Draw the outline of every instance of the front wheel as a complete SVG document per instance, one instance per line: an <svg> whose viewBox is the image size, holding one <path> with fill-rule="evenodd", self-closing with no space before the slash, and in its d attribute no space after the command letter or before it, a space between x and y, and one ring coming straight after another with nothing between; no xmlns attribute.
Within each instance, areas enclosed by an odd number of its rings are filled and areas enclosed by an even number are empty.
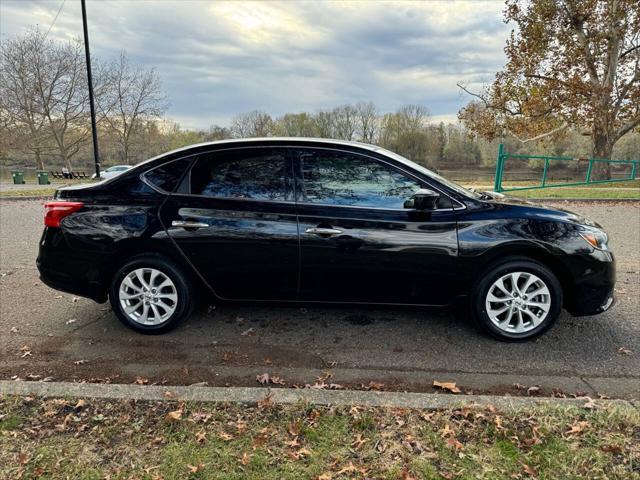
<svg viewBox="0 0 640 480"><path fill-rule="evenodd" d="M113 278L109 296L112 307L118 318L127 326L141 333L152 334L163 333L173 328L191 313L193 301L191 285L189 279L178 266L168 259L159 255L148 254L135 257L119 269Z"/></svg>
<svg viewBox="0 0 640 480"><path fill-rule="evenodd" d="M559 316L562 305L562 289L556 276L545 266L532 260L514 258L491 268L479 281L472 296L472 311L477 322L486 332L499 339L509 341L523 341L539 336L553 324Z"/></svg>

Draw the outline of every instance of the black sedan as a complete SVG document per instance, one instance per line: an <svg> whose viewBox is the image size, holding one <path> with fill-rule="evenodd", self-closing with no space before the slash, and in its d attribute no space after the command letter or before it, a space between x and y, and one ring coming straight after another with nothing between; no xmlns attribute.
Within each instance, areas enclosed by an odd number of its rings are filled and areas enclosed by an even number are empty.
<svg viewBox="0 0 640 480"><path fill-rule="evenodd" d="M188 147L148 160L114 178L96 184L59 188L54 200L45 204L45 226L37 262L42 280L51 287L102 302L109 300L120 321L142 333L165 332L189 315L202 293L216 301L447 306L462 301L479 326L495 337L506 340L525 340L539 335L553 324L564 306L572 315L593 315L607 310L613 303L615 267L607 236L597 224L574 214L492 194L469 191L400 156L376 146L333 140L284 138L219 141Z"/></svg>

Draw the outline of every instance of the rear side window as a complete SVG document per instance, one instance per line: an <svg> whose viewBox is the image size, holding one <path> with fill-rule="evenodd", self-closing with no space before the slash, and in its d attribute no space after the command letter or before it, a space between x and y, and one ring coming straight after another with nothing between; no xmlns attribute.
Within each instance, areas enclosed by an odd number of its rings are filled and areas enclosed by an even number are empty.
<svg viewBox="0 0 640 480"><path fill-rule="evenodd" d="M145 173L144 176L146 180L155 186L167 192L173 192L191 162L191 158L182 158L165 164L155 168Z"/></svg>
<svg viewBox="0 0 640 480"><path fill-rule="evenodd" d="M280 201L287 200L285 153L283 149L237 149L211 153L198 159L191 171L191 193L208 197Z"/></svg>

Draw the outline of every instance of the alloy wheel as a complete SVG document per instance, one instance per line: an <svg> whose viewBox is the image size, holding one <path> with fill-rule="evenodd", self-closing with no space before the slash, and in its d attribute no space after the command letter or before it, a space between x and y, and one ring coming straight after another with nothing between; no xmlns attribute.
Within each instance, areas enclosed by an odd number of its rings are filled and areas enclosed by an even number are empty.
<svg viewBox="0 0 640 480"><path fill-rule="evenodd" d="M549 289L543 280L534 274L527 272L513 272L502 276L495 281L488 290L485 302L486 312L492 323L501 330L510 333L526 333L538 327L547 317L551 308L551 295Z"/></svg>
<svg viewBox="0 0 640 480"><path fill-rule="evenodd" d="M176 310L178 299L177 290L173 281L161 271L153 268L138 268L126 275L121 282L119 289L119 302L124 312L131 320L142 325L152 326L161 324L168 320Z"/></svg>

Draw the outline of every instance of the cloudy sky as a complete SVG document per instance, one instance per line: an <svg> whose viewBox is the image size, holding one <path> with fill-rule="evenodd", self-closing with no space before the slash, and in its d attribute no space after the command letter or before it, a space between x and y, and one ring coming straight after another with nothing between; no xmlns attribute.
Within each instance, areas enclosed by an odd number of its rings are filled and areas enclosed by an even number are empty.
<svg viewBox="0 0 640 480"><path fill-rule="evenodd" d="M87 0L91 54L108 60L124 49L132 61L158 69L170 102L168 116L187 127L205 128L214 123L226 124L235 113L259 109L276 116L286 112L314 111L363 100L375 102L381 111L390 111L407 102L428 106L435 120L454 121L457 110L470 99L460 94L455 82L463 81L472 86L489 80L505 61L503 49L510 28L502 23L503 1L339 1L257 1ZM0 0L0 34L3 41L35 24L47 32L63 0ZM82 36L80 0L66 0L49 34L51 38L65 39Z"/></svg>

